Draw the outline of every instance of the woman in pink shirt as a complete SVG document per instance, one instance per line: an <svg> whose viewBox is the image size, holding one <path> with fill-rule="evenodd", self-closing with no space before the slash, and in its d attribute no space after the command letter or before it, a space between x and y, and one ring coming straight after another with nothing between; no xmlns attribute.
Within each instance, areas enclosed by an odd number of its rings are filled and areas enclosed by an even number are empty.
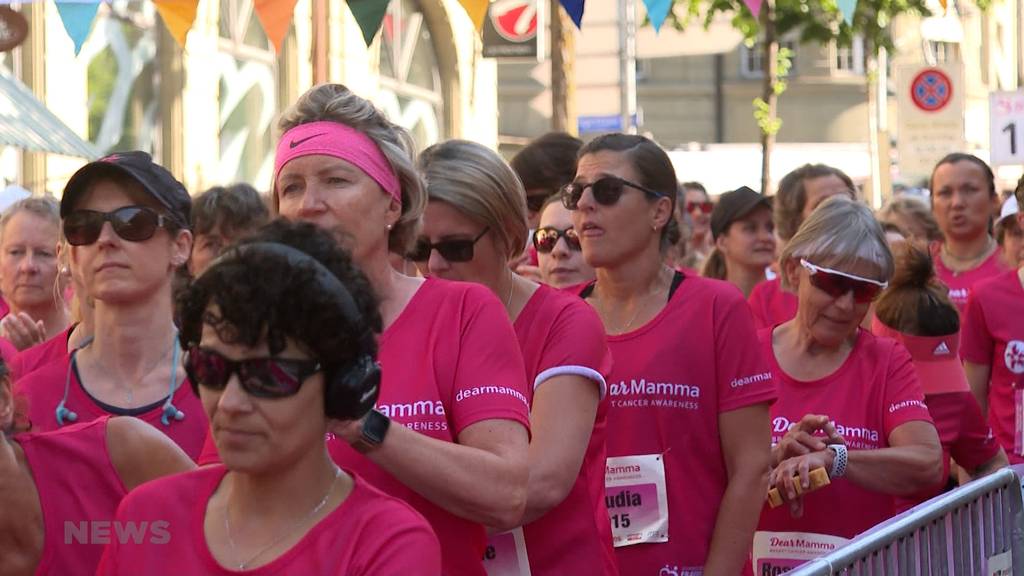
<svg viewBox="0 0 1024 576"><path fill-rule="evenodd" d="M894 496L909 496L936 485L941 477L941 447L909 354L903 346L893 340L876 337L860 327L872 301L893 274L894 264L883 230L867 207L841 196L825 201L803 224L784 250L781 259L784 283L799 295L799 307L795 319L760 332L762 352L770 360L780 396L772 409L773 440L771 481L788 505L763 512L754 544L755 573L760 574L790 568L833 548L894 514ZM820 490L799 497L793 485L808 486L808 472L823 467L832 483Z"/></svg>
<svg viewBox="0 0 1024 576"><path fill-rule="evenodd" d="M375 360L380 319L370 286L330 235L309 224L276 221L216 259L179 297L178 306L186 370L209 418L215 443L223 463L153 482L130 494L118 508L117 519L123 522L167 521L168 538L161 542L113 542L106 548L98 575L181 574L227 575L237 573L367 576L381 574L440 573L440 553L437 540L424 519L403 502L383 494L333 462L324 441L330 421L359 419L371 410L380 390L380 369Z"/></svg>
<svg viewBox="0 0 1024 576"><path fill-rule="evenodd" d="M489 573L522 572L518 563L528 557L530 573L538 576L576 573L617 575L604 491L606 417L608 408L605 378L611 368L611 358L599 317L575 295L533 282L511 271L508 264L517 255L528 234L524 189L513 171L498 154L475 142L453 140L427 148L418 161L427 184L429 200L420 237L410 256L425 275L483 284L504 301L509 319L513 322L526 365L526 378L531 385L531 436L526 510L520 530L492 536L486 558ZM472 246L464 251L454 250L458 246Z"/></svg>
<svg viewBox="0 0 1024 576"><path fill-rule="evenodd" d="M711 230L715 245L704 266L702 273L704 277L728 281L738 287L747 299L754 287L765 281L765 272L775 259L777 245L774 230L771 200L744 186L721 195L712 212L711 219Z"/></svg>
<svg viewBox="0 0 1024 576"><path fill-rule="evenodd" d="M60 221L59 206L54 199L29 197L19 201L7 208L0 219L0 288L11 310L0 322L0 334L19 350L24 350L64 331L69 322L58 280L57 249L60 236Z"/></svg>
<svg viewBox="0 0 1024 576"><path fill-rule="evenodd" d="M172 311L172 285L175 271L186 263L193 238L187 228L191 200L185 188L145 152L117 153L86 165L71 177L60 201L64 235L70 245L71 267L80 269L87 298L94 300L94 338L64 361L51 363L20 378L16 388L28 398L31 422L36 430L51 430L76 422L85 422L107 414L133 416L145 420L169 436L193 459L199 455L209 425L197 399L186 384Z"/></svg>
<svg viewBox="0 0 1024 576"><path fill-rule="evenodd" d="M781 247L792 238L804 220L825 200L836 195L845 195L852 199L856 197L855 187L851 178L837 168L821 164L807 164L785 175L780 182L773 203L775 228ZM750 293L749 300L757 329L769 328L792 319L796 313L797 305L796 295L782 287L781 277L758 284Z"/></svg>
<svg viewBox="0 0 1024 576"><path fill-rule="evenodd" d="M1000 258L997 243L990 233L993 214L1000 208L992 170L983 160L967 153L952 153L941 159L934 169L931 178L932 210L944 237L944 241L931 243L931 250L938 278L949 287L949 296L962 314L966 312L967 301L974 286L987 279L998 275L1006 270Z"/></svg>
<svg viewBox="0 0 1024 576"><path fill-rule="evenodd" d="M943 449L944 474L941 483L911 497L898 499L899 512L944 491L948 485L951 457L964 472L968 479L978 478L1007 465L1007 456L994 437L968 384L960 357L960 315L948 297L947 288L936 279L931 258L924 246L920 248L908 243L901 243L893 247L897 263L895 275L876 303L872 333L902 342L910 353L925 396L925 402L935 423Z"/></svg>
<svg viewBox="0 0 1024 576"><path fill-rule="evenodd" d="M969 383L998 441L1007 452L1012 464L1024 463L1024 320L1024 264L1019 269L1005 272L977 286L968 301L966 317L962 332L963 346L962 354ZM1018 202L1024 204L1024 186L1018 185L1015 195ZM1019 212L1013 216L1024 227L1024 213Z"/></svg>
<svg viewBox="0 0 1024 576"><path fill-rule="evenodd" d="M378 109L341 85L331 84L312 88L284 113L279 124L284 133L277 147L273 196L276 209L285 218L309 221L335 234L352 253L353 261L366 274L379 298L384 327L379 360L384 369L378 411L359 421L337 427L330 445L334 460L367 478L371 484L410 503L429 520L441 541L444 574L482 575L486 538L485 526L508 529L520 524L526 501L528 472L529 406L524 364L505 308L487 288L473 284L407 277L390 266L388 252L408 253L428 199L412 158L413 145L407 132L386 119Z"/></svg>
<svg viewBox="0 0 1024 576"><path fill-rule="evenodd" d="M120 526L113 522L117 506L126 493L148 480L194 468L192 461L171 441L150 426L134 418L106 417L48 432L30 432L24 410L24 399L14 396L6 371L0 364L0 484L4 487L0 494L0 574L70 576L94 574L105 544L130 530L140 538L161 537L164 526Z"/></svg>
<svg viewBox="0 0 1024 576"><path fill-rule="evenodd" d="M668 155L653 142L639 135L611 134L596 138L582 148L575 180L562 191L565 207L573 211L574 227L580 234L585 259L596 269L597 279L579 292L601 317L615 363L609 377L606 494L620 574L636 575L683 574L732 575L740 573L747 559L758 510L765 494L769 443L768 404L776 397L771 376L758 350L750 311L737 289L723 282L685 275L663 264L675 222L676 175Z"/></svg>

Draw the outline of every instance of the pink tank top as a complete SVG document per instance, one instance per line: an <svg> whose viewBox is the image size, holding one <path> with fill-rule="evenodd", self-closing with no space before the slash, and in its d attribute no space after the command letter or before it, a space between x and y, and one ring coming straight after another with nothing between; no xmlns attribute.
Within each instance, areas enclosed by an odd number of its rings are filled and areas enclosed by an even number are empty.
<svg viewBox="0 0 1024 576"><path fill-rule="evenodd" d="M68 426L55 431L16 435L15 440L22 447L38 491L44 522L44 548L35 576L52 575L94 574L107 540L116 537L113 522L116 510L126 490L112 463L107 449L106 430L109 417L105 416L89 422Z"/></svg>

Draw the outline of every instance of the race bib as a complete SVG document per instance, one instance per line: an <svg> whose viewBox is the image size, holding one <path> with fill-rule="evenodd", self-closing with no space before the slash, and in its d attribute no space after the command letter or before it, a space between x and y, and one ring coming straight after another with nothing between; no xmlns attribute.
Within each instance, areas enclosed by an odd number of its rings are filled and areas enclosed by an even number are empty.
<svg viewBox="0 0 1024 576"><path fill-rule="evenodd" d="M809 561L827 554L845 545L850 540L839 537L812 533L759 531L754 534L753 551L754 573L758 576L774 576L785 573Z"/></svg>
<svg viewBox="0 0 1024 576"><path fill-rule="evenodd" d="M667 498L663 456L658 454L607 458L606 468L606 505L610 517L614 546L619 547L645 543L661 543L669 541Z"/></svg>
<svg viewBox="0 0 1024 576"><path fill-rule="evenodd" d="M525 538L521 526L512 530L498 534L491 535L488 540L483 561L484 566L488 576L530 576L531 574L525 542Z"/></svg>

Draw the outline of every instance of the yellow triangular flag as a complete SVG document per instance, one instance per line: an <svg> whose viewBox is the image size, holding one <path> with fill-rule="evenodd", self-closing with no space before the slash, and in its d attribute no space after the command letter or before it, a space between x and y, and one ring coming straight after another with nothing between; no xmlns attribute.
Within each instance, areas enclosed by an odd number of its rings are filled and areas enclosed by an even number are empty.
<svg viewBox="0 0 1024 576"><path fill-rule="evenodd" d="M489 0L459 0L460 3L464 8L473 22L478 32L482 30L486 15L489 2Z"/></svg>
<svg viewBox="0 0 1024 576"><path fill-rule="evenodd" d="M939 0L939 2L943 9L944 13L945 14L947 10L947 4L948 0Z"/></svg>
<svg viewBox="0 0 1024 576"><path fill-rule="evenodd" d="M283 41L289 29L297 0L254 0L254 8L266 34L278 53L280 53Z"/></svg>
<svg viewBox="0 0 1024 576"><path fill-rule="evenodd" d="M184 48L187 34L195 21L199 0L154 0L155 5L161 17L172 36L182 48Z"/></svg>

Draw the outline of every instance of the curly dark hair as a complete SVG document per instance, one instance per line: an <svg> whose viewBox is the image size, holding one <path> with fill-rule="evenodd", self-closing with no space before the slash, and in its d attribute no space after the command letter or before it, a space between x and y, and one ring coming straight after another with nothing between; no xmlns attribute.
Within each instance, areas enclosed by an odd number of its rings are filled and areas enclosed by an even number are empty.
<svg viewBox="0 0 1024 576"><path fill-rule="evenodd" d="M256 189L246 183L239 183L228 186L215 186L194 197L191 214L191 226L194 234L207 234L215 228L220 228L222 232L232 234L257 228L267 222L270 217L267 205Z"/></svg>
<svg viewBox="0 0 1024 576"><path fill-rule="evenodd" d="M306 253L329 270L350 292L361 317L354 323L346 317L330 288L317 280L317 270L311 265L292 264L289 260L254 251L229 252L226 260L216 261L178 296L176 309L182 346L192 346L200 341L204 324L213 325L222 341L252 348L266 340L271 356L280 353L286 347L286 338L293 339L314 358L325 364L327 374L364 354L375 357L377 352L376 339L368 336L383 329L377 299L367 278L353 264L349 255L330 234L309 223L278 219L264 226L237 246L268 242L286 245ZM217 317L207 312L212 303L220 309Z"/></svg>

